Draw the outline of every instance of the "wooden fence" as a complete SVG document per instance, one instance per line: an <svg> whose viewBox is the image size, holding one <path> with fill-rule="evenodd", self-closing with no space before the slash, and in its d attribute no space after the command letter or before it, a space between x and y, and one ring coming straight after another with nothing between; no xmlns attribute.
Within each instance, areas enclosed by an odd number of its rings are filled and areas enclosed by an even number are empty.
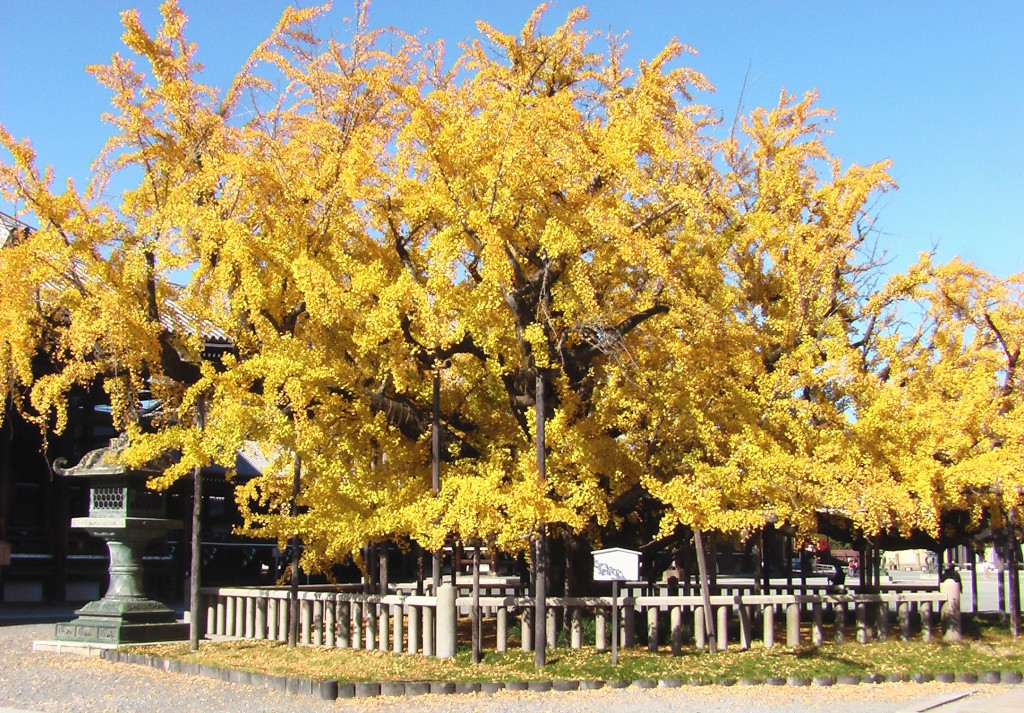
<svg viewBox="0 0 1024 713"><path fill-rule="evenodd" d="M722 594L711 597L719 649L752 647L756 638L766 649L780 643L791 646L823 644L827 633L838 642L850 638L862 643L897 636L906 641L918 633L925 642L937 637L939 614L946 636L959 638L959 601L943 592L920 592L777 594ZM372 595L321 589L299 591L298 642L305 645L415 653L435 655L439 621L454 629L458 612L467 613L473 604L470 596L456 596L454 612L437 612L438 597L400 594ZM286 641L290 625L289 590L276 588L204 588L206 636ZM618 599L620 630L618 640L624 648L637 645L639 628L644 628L649 649L655 650L660 641L666 641L676 653L689 643L701 649L708 645L702 599L697 596L628 596ZM584 646L584 619L594 619L593 641L598 651L610 648L611 597L548 598L547 640L552 648L564 631L563 644L578 650ZM495 651L502 652L509 648L513 626L518 624L520 647L531 651L533 640L533 598L497 595L480 597L480 604Z"/></svg>

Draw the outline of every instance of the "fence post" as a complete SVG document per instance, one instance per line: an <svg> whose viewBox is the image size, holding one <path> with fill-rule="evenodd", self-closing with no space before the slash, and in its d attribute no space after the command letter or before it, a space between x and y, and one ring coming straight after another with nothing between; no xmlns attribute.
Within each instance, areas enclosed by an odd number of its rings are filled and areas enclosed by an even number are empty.
<svg viewBox="0 0 1024 713"><path fill-rule="evenodd" d="M408 619L408 641L407 652L411 654L416 654L420 649L420 607L416 605L411 605L406 607Z"/></svg>
<svg viewBox="0 0 1024 713"><path fill-rule="evenodd" d="M351 601L350 613L353 632L352 635L352 648L357 650L363 648L363 616L362 612L363 606L363 602L356 600Z"/></svg>
<svg viewBox="0 0 1024 713"><path fill-rule="evenodd" d="M557 619L558 607L552 606L546 606L546 648L552 650L556 648L558 633Z"/></svg>
<svg viewBox="0 0 1024 713"><path fill-rule="evenodd" d="M267 638L267 623L268 601L266 596L261 596L256 600L255 625L255 638L259 640L263 640Z"/></svg>
<svg viewBox="0 0 1024 713"><path fill-rule="evenodd" d="M246 605L248 601L248 597L235 597L235 620L234 635L237 637L244 637L245 633L246 619Z"/></svg>
<svg viewBox="0 0 1024 713"><path fill-rule="evenodd" d="M302 599L300 602L300 640L302 644L307 645L311 643L312 602L307 599Z"/></svg>
<svg viewBox="0 0 1024 713"><path fill-rule="evenodd" d="M717 648L720 652L725 651L728 647L728 638L729 616L731 607L728 604L717 608L716 636L717 640Z"/></svg>
<svg viewBox="0 0 1024 713"><path fill-rule="evenodd" d="M947 596L947 600L941 604L941 615L943 630L943 640L949 642L959 642L962 638L960 605L961 593L961 586L956 580L949 578L944 580L940 586L940 591ZM1015 572L1011 572L1011 576L1017 576Z"/></svg>
<svg viewBox="0 0 1024 713"><path fill-rule="evenodd" d="M449 582L438 587L437 597L436 632L436 658L452 658L456 655L457 631L456 589Z"/></svg>
<svg viewBox="0 0 1024 713"><path fill-rule="evenodd" d="M582 649L582 611L581 607L571 607L570 612L571 619L570 626L570 645L572 649Z"/></svg>
<svg viewBox="0 0 1024 713"><path fill-rule="evenodd" d="M312 643L317 646L323 646L324 602L318 597L313 601L312 632Z"/></svg>
<svg viewBox="0 0 1024 713"><path fill-rule="evenodd" d="M697 605L694 609L694 625L695 647L700 650L707 648L707 637L706 624L703 606Z"/></svg>
<svg viewBox="0 0 1024 713"><path fill-rule="evenodd" d="M424 656L433 656L435 652L435 628L434 624L436 604L436 596L435 598L435 607L425 606L422 611L422 632L423 640L422 651Z"/></svg>
<svg viewBox="0 0 1024 713"><path fill-rule="evenodd" d="M507 651L508 641L508 607L503 604L496 609L496 649L498 653L503 653Z"/></svg>
<svg viewBox="0 0 1024 713"><path fill-rule="evenodd" d="M205 636L216 631L216 596L211 597L204 597L206 617L206 625L203 634Z"/></svg>
<svg viewBox="0 0 1024 713"><path fill-rule="evenodd" d="M929 601L922 602L920 607L922 624L922 639L926 642L931 642L933 633L932 610L932 603Z"/></svg>
<svg viewBox="0 0 1024 713"><path fill-rule="evenodd" d="M821 600L812 603L812 645L816 647L822 646L823 642L823 610Z"/></svg>
<svg viewBox="0 0 1024 713"><path fill-rule="evenodd" d="M225 596L225 609L223 625L223 632L217 632L229 636L233 636L235 629L235 597L231 596Z"/></svg>
<svg viewBox="0 0 1024 713"><path fill-rule="evenodd" d="M683 611L681 606L673 606L670 610L671 644L671 650L674 655L680 655L682 651L683 641L683 631L682 627L683 619Z"/></svg>
<svg viewBox="0 0 1024 713"><path fill-rule="evenodd" d="M764 648L769 649L774 646L775 612L775 604L768 604L762 606L763 628L763 642Z"/></svg>
<svg viewBox="0 0 1024 713"><path fill-rule="evenodd" d="M525 652L529 652L533 650L533 643L534 639L533 632L533 606L527 606L521 609L521 650Z"/></svg>
<svg viewBox="0 0 1024 713"><path fill-rule="evenodd" d="M883 600L879 602L877 611L876 622L877 635L879 641L887 641L890 632L889 611L889 606L888 602Z"/></svg>
<svg viewBox="0 0 1024 713"><path fill-rule="evenodd" d="M836 643L840 644L845 641L846 617L846 603L842 601L833 604L834 622L834 639Z"/></svg>
<svg viewBox="0 0 1024 713"><path fill-rule="evenodd" d="M748 606L739 601L738 608L738 613L740 629L740 644L742 649L749 650L752 645L752 623L750 614L750 610Z"/></svg>
<svg viewBox="0 0 1024 713"><path fill-rule="evenodd" d="M658 616L659 614L657 606L647 606L647 647L649 652L656 653L658 650L659 637L658 624Z"/></svg>
<svg viewBox="0 0 1024 713"><path fill-rule="evenodd" d="M598 607L595 612L595 643L597 651L603 651L607 650L608 646L606 629L607 627L607 615L604 607Z"/></svg>
<svg viewBox="0 0 1024 713"><path fill-rule="evenodd" d="M364 648L369 651L377 649L377 626L378 622L377 618L376 605L374 602L367 600L363 606L364 630L365 639L364 644Z"/></svg>
<svg viewBox="0 0 1024 713"><path fill-rule="evenodd" d="M350 604L347 600L339 599L337 602L336 615L338 631L337 647L345 649L350 648L351 644L351 619Z"/></svg>
<svg viewBox="0 0 1024 713"><path fill-rule="evenodd" d="M277 640L281 642L286 642L288 637L290 612L290 608L286 602L278 601L278 625Z"/></svg>
<svg viewBox="0 0 1024 713"><path fill-rule="evenodd" d="M335 648L337 643L336 634L336 602L333 596L324 603L324 612L325 645L330 648Z"/></svg>
<svg viewBox="0 0 1024 713"><path fill-rule="evenodd" d="M256 616L256 599L252 595L244 598L245 603L244 610L244 634L245 638L250 640L256 638L255 632Z"/></svg>
<svg viewBox="0 0 1024 713"><path fill-rule="evenodd" d="M621 639L623 648L631 648L635 646L636 632L636 616L634 603L632 598L624 599L622 606L622 634Z"/></svg>
<svg viewBox="0 0 1024 713"><path fill-rule="evenodd" d="M403 627L404 623L403 602L398 602L391 605L392 607L392 651L395 653L403 653Z"/></svg>
<svg viewBox="0 0 1024 713"><path fill-rule="evenodd" d="M897 606L897 622L900 632L900 637L902 641L909 641L911 634L911 627L910 606L908 601L900 600Z"/></svg>
<svg viewBox="0 0 1024 713"><path fill-rule="evenodd" d="M857 627L856 638L858 643L865 644L869 641L868 622L868 606L865 601L859 600L856 603L856 615Z"/></svg>
<svg viewBox="0 0 1024 713"><path fill-rule="evenodd" d="M800 604L795 602L787 604L787 647L794 647L799 646L800 640Z"/></svg>
<svg viewBox="0 0 1024 713"><path fill-rule="evenodd" d="M390 616L389 605L382 601L377 605L378 619L378 625L377 629L378 637L378 647L380 651L388 651L388 643L390 623Z"/></svg>

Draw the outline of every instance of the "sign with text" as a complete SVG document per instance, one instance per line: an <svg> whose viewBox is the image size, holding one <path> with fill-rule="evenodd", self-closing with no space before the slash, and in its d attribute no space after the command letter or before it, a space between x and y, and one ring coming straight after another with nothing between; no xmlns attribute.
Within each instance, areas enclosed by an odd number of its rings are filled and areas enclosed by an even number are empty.
<svg viewBox="0 0 1024 713"><path fill-rule="evenodd" d="M616 547L596 551L592 553L594 560L594 572L593 577L594 581L635 581L639 579L639 564L640 552Z"/></svg>

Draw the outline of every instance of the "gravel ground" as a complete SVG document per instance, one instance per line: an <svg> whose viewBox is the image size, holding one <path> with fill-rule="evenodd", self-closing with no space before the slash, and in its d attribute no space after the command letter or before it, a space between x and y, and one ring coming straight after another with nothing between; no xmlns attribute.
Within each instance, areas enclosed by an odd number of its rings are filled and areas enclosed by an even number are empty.
<svg viewBox="0 0 1024 713"><path fill-rule="evenodd" d="M800 688L786 687L684 687L677 689L579 691L570 693L522 693L502 692L495 695L427 696L406 699L384 698L328 702L261 689L85 657L31 652L32 639L52 639L53 624L0 625L0 713L6 708L27 711L73 713L220 713L335 712L426 713L456 709L489 712L510 710L536 712L614 711L618 713L665 713L684 710L688 713L722 713L726 711L851 713L919 711L962 694L976 691L967 701L970 710L995 710L985 699L1005 697L1007 686L978 687L960 684L889 684ZM1021 697L1024 702L1024 687L1016 687Z"/></svg>

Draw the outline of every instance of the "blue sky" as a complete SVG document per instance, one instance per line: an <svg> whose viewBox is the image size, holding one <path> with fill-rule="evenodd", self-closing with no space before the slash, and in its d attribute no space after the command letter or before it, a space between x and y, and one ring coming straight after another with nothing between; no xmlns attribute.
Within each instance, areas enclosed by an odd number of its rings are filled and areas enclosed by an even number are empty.
<svg viewBox="0 0 1024 713"><path fill-rule="evenodd" d="M731 118L746 80L743 107L775 104L781 87L795 93L817 88L823 105L838 112L828 147L848 164L893 159L892 174L902 189L883 196L876 207L881 243L897 270L914 261L919 252L937 246L940 261L958 255L1004 277L1024 268L1024 2L756 2L605 0L589 3L591 28L629 34L629 62L651 56L675 36L700 52L685 62L705 74L719 91L699 98ZM119 10L138 6L148 27L156 28L158 2L149 0L0 0L0 121L15 137L30 137L42 163L52 165L58 177L74 177L81 185L109 130L99 117L109 107L109 96L84 70L86 65L105 62L120 46ZM224 87L252 49L269 32L286 3L273 0L181 0L210 83ZM470 2L462 0L377 0L371 7L372 25L394 25L410 32L426 30L428 39L445 38L452 54L456 43L474 35L478 17L505 31L517 31L534 8L534 2ZM353 14L353 3L341 1L321 25L321 33L345 36L344 16ZM545 20L547 28L559 23L576 3L557 0Z"/></svg>

